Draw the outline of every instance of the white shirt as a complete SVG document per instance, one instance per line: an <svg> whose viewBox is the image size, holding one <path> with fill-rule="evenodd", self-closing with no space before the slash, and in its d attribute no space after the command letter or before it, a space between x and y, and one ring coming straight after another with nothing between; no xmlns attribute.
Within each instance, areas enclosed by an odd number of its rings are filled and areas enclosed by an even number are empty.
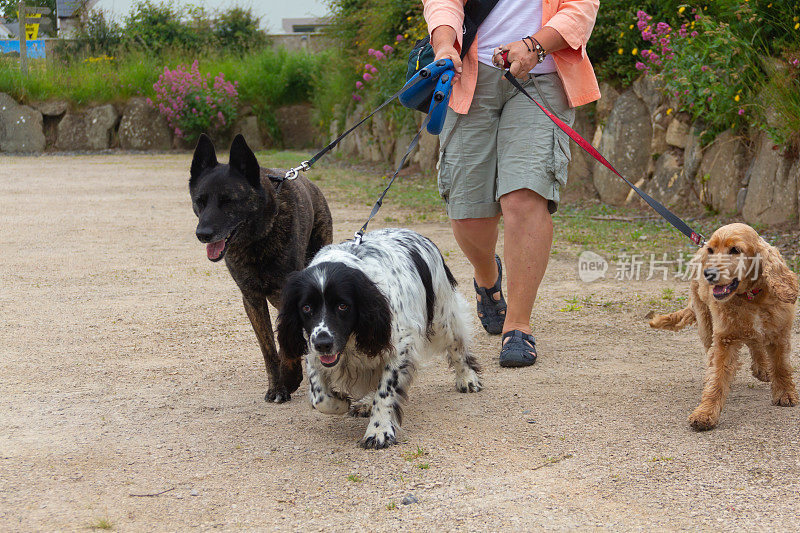
<svg viewBox="0 0 800 533"><path fill-rule="evenodd" d="M492 58L494 49L505 44L520 40L526 36L534 34L542 28L542 0L499 0L490 13L478 29L476 39L478 49L478 61L493 67ZM556 71L555 63L551 55L547 55L544 61L533 68L532 72L538 74L550 73Z"/></svg>

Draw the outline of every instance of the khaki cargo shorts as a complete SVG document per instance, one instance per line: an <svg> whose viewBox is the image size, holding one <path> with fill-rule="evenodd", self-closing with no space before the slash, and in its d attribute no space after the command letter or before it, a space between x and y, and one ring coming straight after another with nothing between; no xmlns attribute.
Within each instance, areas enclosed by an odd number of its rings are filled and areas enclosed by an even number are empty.
<svg viewBox="0 0 800 533"><path fill-rule="evenodd" d="M548 200L549 212L554 213L558 207L560 188L567 182L567 168L570 158L569 138L535 105L503 78L504 71L479 63L476 90L468 113L461 116L449 108L440 137L440 152L438 178L439 191L446 204L448 218L455 219L493 217L501 213L499 198L505 194L520 189L530 189ZM527 92L570 126L574 122L575 112L569 105L562 83L557 73L537 75L535 82L531 77L522 83Z"/></svg>

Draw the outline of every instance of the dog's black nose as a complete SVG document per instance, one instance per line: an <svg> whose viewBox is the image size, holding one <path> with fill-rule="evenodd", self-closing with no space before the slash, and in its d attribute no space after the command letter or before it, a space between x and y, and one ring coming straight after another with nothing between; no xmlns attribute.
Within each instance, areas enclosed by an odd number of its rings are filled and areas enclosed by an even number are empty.
<svg viewBox="0 0 800 533"><path fill-rule="evenodd" d="M719 276L719 272L717 268L708 268L704 269L703 273L705 278L710 282L714 282L718 280Z"/></svg>
<svg viewBox="0 0 800 533"><path fill-rule="evenodd" d="M213 230L211 228L198 226L196 230L196 235L199 241L205 243L211 242L213 234Z"/></svg>
<svg viewBox="0 0 800 533"><path fill-rule="evenodd" d="M314 336L313 343L314 347L317 352L326 354L331 352L333 348L334 340L332 336L327 331L323 331Z"/></svg>

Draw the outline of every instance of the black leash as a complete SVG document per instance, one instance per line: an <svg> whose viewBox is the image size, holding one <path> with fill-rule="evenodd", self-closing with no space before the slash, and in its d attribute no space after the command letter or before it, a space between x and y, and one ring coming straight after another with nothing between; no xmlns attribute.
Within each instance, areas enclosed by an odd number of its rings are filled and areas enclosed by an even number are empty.
<svg viewBox="0 0 800 533"><path fill-rule="evenodd" d="M304 161L299 165L288 170L284 176L276 175L268 175L270 180L277 183L276 192L280 192L282 186L284 181L296 179L301 171L307 171L323 156L335 147L347 136L398 97L402 93L408 89L426 80L420 78L410 80L402 87L368 115L360 120L359 122L342 133L308 160Z"/></svg>
<svg viewBox="0 0 800 533"><path fill-rule="evenodd" d="M704 237L695 231L676 215L659 202L641 190L623 176L584 138L568 125L544 107L529 94L514 76L507 70L504 76L510 83L535 104L563 131L582 148L624 181L649 205L668 222L700 247L705 241Z"/></svg>
<svg viewBox="0 0 800 533"><path fill-rule="evenodd" d="M426 115L420 128L412 140L399 165L396 169L389 182L374 205L366 221L359 230L355 233L354 238L356 244L360 244L366 231L368 225L378 212L382 206L384 198L393 184L399 172L403 167L408 157L418 143L423 130L425 129L433 113ZM440 103L436 105L442 105Z"/></svg>

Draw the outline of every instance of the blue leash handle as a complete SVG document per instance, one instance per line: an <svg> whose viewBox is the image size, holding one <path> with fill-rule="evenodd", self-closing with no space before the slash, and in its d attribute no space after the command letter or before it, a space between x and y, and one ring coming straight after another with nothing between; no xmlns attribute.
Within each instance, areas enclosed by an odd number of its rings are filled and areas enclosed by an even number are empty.
<svg viewBox="0 0 800 533"><path fill-rule="evenodd" d="M438 80L443 73L454 68L452 60L448 59L441 59L432 63L421 69L407 82L406 87L400 94L398 98L400 102L403 106L415 109L421 104L430 93L431 89L436 85Z"/></svg>

